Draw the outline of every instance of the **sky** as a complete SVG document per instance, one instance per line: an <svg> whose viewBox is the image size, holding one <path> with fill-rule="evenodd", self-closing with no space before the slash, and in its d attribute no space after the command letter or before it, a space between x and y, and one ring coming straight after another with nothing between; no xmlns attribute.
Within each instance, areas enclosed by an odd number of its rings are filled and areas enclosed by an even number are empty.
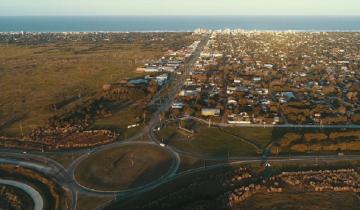
<svg viewBox="0 0 360 210"><path fill-rule="evenodd" d="M360 0L0 0L0 16L76 16L99 15L340 15L338 16L347 15L360 16Z"/></svg>

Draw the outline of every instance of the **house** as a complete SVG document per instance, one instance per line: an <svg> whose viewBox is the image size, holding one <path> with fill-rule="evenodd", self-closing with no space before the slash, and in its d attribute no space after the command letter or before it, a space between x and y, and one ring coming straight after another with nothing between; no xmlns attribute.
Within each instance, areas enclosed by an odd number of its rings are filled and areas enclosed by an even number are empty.
<svg viewBox="0 0 360 210"><path fill-rule="evenodd" d="M174 102L172 105L172 109L182 109L184 107L184 103L182 102Z"/></svg>
<svg viewBox="0 0 360 210"><path fill-rule="evenodd" d="M162 68L164 70L162 71L169 72L175 72L176 69L173 67L166 66Z"/></svg>
<svg viewBox="0 0 360 210"><path fill-rule="evenodd" d="M148 68L144 68L144 72L151 73L160 72L160 69L155 67L146 67Z"/></svg>
<svg viewBox="0 0 360 210"><path fill-rule="evenodd" d="M201 111L202 116L220 116L220 112L221 113L220 109L216 108L202 108Z"/></svg>
<svg viewBox="0 0 360 210"><path fill-rule="evenodd" d="M255 82L259 82L263 79L260 77L254 77L253 80Z"/></svg>
<svg viewBox="0 0 360 210"><path fill-rule="evenodd" d="M189 86L184 86L184 88L180 91L179 96L194 96L200 93L202 89L200 86L191 85Z"/></svg>
<svg viewBox="0 0 360 210"><path fill-rule="evenodd" d="M251 122L249 115L245 112L243 112L238 115L232 114L234 115L228 115L228 123L231 124L250 124Z"/></svg>
<svg viewBox="0 0 360 210"><path fill-rule="evenodd" d="M129 83L133 85L141 85L149 83L148 82L148 80L144 79L132 79L134 80L129 80Z"/></svg>
<svg viewBox="0 0 360 210"><path fill-rule="evenodd" d="M167 82L168 78L168 74L164 74L157 76L155 79L158 84L158 85L162 86L163 85Z"/></svg>

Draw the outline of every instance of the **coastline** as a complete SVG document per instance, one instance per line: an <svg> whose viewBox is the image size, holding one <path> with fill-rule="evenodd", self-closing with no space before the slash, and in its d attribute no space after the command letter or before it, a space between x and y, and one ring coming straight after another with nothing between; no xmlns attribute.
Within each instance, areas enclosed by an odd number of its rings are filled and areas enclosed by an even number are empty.
<svg viewBox="0 0 360 210"><path fill-rule="evenodd" d="M245 31L276 32L285 32L289 31L302 32L360 32L360 16L265 16L0 16L0 33L19 33L23 32L34 33L71 33L125 33L136 32L140 33L181 32L192 32L198 28L205 28L213 30L222 29L241 29Z"/></svg>

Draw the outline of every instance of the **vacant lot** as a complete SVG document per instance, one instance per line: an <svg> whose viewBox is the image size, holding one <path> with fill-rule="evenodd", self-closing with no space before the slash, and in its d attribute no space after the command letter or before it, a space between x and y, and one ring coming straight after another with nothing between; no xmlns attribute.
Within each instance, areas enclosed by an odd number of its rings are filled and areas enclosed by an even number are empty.
<svg viewBox="0 0 360 210"><path fill-rule="evenodd" d="M79 166L76 170L76 178L81 184L94 189L103 190L120 191L140 186L146 184L159 178L167 172L171 165L171 157L167 152L161 148L152 145L142 144L137 144L135 145L130 145L122 146L110 149L91 156L79 165Z"/></svg>
<svg viewBox="0 0 360 210"><path fill-rule="evenodd" d="M104 41L100 42L91 41L91 39L83 41L60 41L20 44L0 44L0 135L16 136L22 133L27 134L33 128L44 125L51 116L65 112L73 105L100 89L102 85L114 82L118 82L123 79L140 76L134 72L135 68L142 65L152 59L160 58L169 48L173 49L191 43L190 34L171 33L158 35L142 35L136 34L128 35L125 40L108 42ZM52 104L60 104L56 111L50 108ZM161 39L153 39L159 36Z"/></svg>
<svg viewBox="0 0 360 210"><path fill-rule="evenodd" d="M105 204L106 203L112 200L114 198L104 197L103 198L86 196L80 195L77 202L77 206L76 209L79 210L84 210L95 209L95 208Z"/></svg>
<svg viewBox="0 0 360 210"><path fill-rule="evenodd" d="M228 127L230 128L224 128L223 130L226 132L233 134L250 141L255 143L261 147L265 149L267 145L271 143L275 134L273 133L274 129L272 128L254 128L248 127L238 128L234 127L232 128Z"/></svg>
<svg viewBox="0 0 360 210"><path fill-rule="evenodd" d="M282 209L305 210L313 209L320 210L325 210L330 209L334 210L353 209L358 209L360 205L360 198L354 193L336 193L332 192L318 193L307 193L294 192L290 193L268 194L259 194L255 195L240 205L233 209L265 209L269 210L276 209Z"/></svg>
<svg viewBox="0 0 360 210"><path fill-rule="evenodd" d="M243 142L238 138L234 136L224 132L217 128L209 128L204 125L197 125L194 134L191 134L184 131L178 129L176 124L170 124L159 133L159 138L163 139L166 143L171 145L175 147L180 150L201 156L205 156L206 158L221 157L225 158L230 157L249 156L253 155L257 155L257 151L253 146Z"/></svg>

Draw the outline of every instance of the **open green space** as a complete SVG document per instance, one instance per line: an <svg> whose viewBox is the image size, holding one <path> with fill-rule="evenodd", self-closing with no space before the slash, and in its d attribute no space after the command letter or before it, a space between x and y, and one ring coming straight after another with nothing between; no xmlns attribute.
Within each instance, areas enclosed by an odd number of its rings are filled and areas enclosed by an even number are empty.
<svg viewBox="0 0 360 210"><path fill-rule="evenodd" d="M114 198L108 197L94 197L82 195L81 194L78 198L77 205L76 209L79 210L84 210L95 209L95 208L105 204L106 203L112 200Z"/></svg>
<svg viewBox="0 0 360 210"><path fill-rule="evenodd" d="M302 193L304 192L285 192L287 193L261 194L257 194L250 198L240 205L237 206L233 209L255 209L253 210L264 209L270 210L281 209L306 210L311 209L322 210L326 210L330 209L334 210L353 209L358 209L360 205L360 197L353 193L347 193L325 192L320 193L310 192Z"/></svg>
<svg viewBox="0 0 360 210"><path fill-rule="evenodd" d="M81 184L87 187L99 190L118 191L134 188L147 184L163 176L169 169L172 163L171 157L166 150L156 146L147 144L134 144L132 145L125 145L100 152L91 156L83 161L78 167L75 172L76 179Z"/></svg>
<svg viewBox="0 0 360 210"><path fill-rule="evenodd" d="M93 125L89 127L89 130L101 130L103 129L115 131L119 133L120 133L122 139L127 139L139 133L143 128L143 124L138 122L137 116L138 117L143 115L143 111L139 109L137 109L133 107L126 107L126 108L116 111L112 114L112 116L106 118L96 119ZM133 125L135 124L139 124L139 126L132 128L128 128L129 125Z"/></svg>
<svg viewBox="0 0 360 210"><path fill-rule="evenodd" d="M63 152L47 153L41 154L43 153L35 153L42 155L46 157L54 160L61 164L62 166L66 168L70 166L72 162L85 153L87 152L85 151L66 151L68 152Z"/></svg>
<svg viewBox="0 0 360 210"><path fill-rule="evenodd" d="M272 128L261 128L255 127L257 128L245 127L229 127L227 128L223 128L223 131L227 132L245 139L254 143L258 145L263 148L266 148L267 145L272 142L275 134L273 133L274 129Z"/></svg>
<svg viewBox="0 0 360 210"><path fill-rule="evenodd" d="M204 160L198 158L187 156L182 155L181 157L181 161L180 165L179 172L181 172L185 171L202 167L204 167Z"/></svg>
<svg viewBox="0 0 360 210"><path fill-rule="evenodd" d="M227 149L230 156L252 155L251 151L255 150L257 154L264 152L275 155L304 154L336 154L340 153L351 154L358 154L358 129L326 128L286 128L274 127L270 128L256 127L213 127L209 128L206 124L197 122L190 120L183 120L182 126L195 131L195 134L179 129L178 123L174 122L168 123L163 130L159 132L159 139L184 151L199 154L214 156L227 156ZM293 136L299 136L288 146L282 146L288 135ZM318 140L315 138L325 137L328 139ZM315 139L309 141L310 137Z"/></svg>
<svg viewBox="0 0 360 210"><path fill-rule="evenodd" d="M115 41L99 41L95 42L90 40L74 41L70 40L64 41L46 41L22 44L0 44L0 131L0 135L13 136L25 135L38 126L44 126L49 118L66 112L74 106L81 105L82 101L100 89L105 84L115 83L125 79L142 76L134 71L138 67L154 59L160 58L168 49L175 49L190 44L193 40L191 33L171 33L142 35L134 33L124 40L120 37L124 35L119 34L119 39ZM107 122L117 127L118 116ZM59 107L55 110L50 107L55 103Z"/></svg>
<svg viewBox="0 0 360 210"><path fill-rule="evenodd" d="M207 158L217 158L221 157L225 158L229 157L250 156L256 155L258 154L256 150L252 145L245 143L238 138L232 135L226 133L217 128L210 128L203 125L197 125L194 134L188 133L179 129L175 123L173 123L168 125L164 128L158 133L158 137L165 142L165 143L175 147L180 150L199 156L204 156Z"/></svg>

